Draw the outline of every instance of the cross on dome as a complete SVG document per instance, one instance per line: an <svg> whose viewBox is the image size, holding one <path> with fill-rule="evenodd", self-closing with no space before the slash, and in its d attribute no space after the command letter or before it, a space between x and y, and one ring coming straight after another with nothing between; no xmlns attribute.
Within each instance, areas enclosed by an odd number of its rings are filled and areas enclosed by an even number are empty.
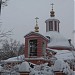
<svg viewBox="0 0 75 75"><path fill-rule="evenodd" d="M38 23L37 20L40 18L36 17L35 19L36 19L36 25Z"/></svg>
<svg viewBox="0 0 75 75"><path fill-rule="evenodd" d="M52 2L51 6L52 4L52 11L50 12L50 16L53 17L55 16L54 12L55 13L53 10L53 6L54 4Z"/></svg>
<svg viewBox="0 0 75 75"><path fill-rule="evenodd" d="M54 4L52 2L51 6L52 4L52 9L53 11L53 6Z"/></svg>
<svg viewBox="0 0 75 75"><path fill-rule="evenodd" d="M35 18L36 20L35 32L39 32L39 30L37 29L39 29L37 20L40 18L37 17Z"/></svg>

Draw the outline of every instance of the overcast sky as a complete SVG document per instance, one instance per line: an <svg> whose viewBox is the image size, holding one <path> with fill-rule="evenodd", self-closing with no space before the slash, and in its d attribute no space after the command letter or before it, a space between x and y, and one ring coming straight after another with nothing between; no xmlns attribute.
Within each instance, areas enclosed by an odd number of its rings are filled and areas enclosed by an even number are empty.
<svg viewBox="0 0 75 75"><path fill-rule="evenodd" d="M38 23L40 28L39 31L40 29L40 33L44 33L46 32L45 28L46 30L45 19L46 21L49 17L50 19L50 15L49 13L51 9L51 5L49 4L54 3L54 7L55 15L56 15L55 17L60 20L60 33L68 38L73 38L72 34L73 36L74 24L74 1L72 0L9 0L8 2L8 6L3 8L2 7L1 17L2 25L2 29L4 29L6 31L12 29L14 29L13 32L14 35L10 36L14 39L18 39L16 40L20 41L24 43L24 35L25 35L31 31L34 31L35 23L35 17L39 17Z"/></svg>

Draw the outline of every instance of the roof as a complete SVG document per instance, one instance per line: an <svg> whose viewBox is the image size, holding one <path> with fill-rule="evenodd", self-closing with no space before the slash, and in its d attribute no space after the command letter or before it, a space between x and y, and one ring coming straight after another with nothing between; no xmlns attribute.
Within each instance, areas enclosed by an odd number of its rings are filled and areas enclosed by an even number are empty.
<svg viewBox="0 0 75 75"><path fill-rule="evenodd" d="M45 36L49 36L50 38L50 43L48 43L48 47L54 47L52 46L59 47L57 46L66 47L70 47L70 45L68 41L68 39L67 39L60 34L59 32L53 31L48 31L50 32L46 32Z"/></svg>
<svg viewBox="0 0 75 75"><path fill-rule="evenodd" d="M45 48L51 52L55 52L56 53L54 57L57 59L66 60L72 60L73 59L74 61L75 57L75 51L65 50L59 50L47 48Z"/></svg>
<svg viewBox="0 0 75 75"><path fill-rule="evenodd" d="M10 58L6 60L3 60L3 62L12 62L23 61L25 57L23 56L25 55L21 55L19 56Z"/></svg>
<svg viewBox="0 0 75 75"><path fill-rule="evenodd" d="M48 19L44 22L50 21L54 21L52 20L57 21L60 23L60 21L59 20L54 18L55 17L52 17Z"/></svg>
<svg viewBox="0 0 75 75"><path fill-rule="evenodd" d="M23 37L27 37L33 34L41 37L47 40L48 40L45 36L37 32L30 31L32 32L30 32Z"/></svg>
<svg viewBox="0 0 75 75"><path fill-rule="evenodd" d="M4 67L0 66L0 72L4 69L2 68Z"/></svg>
<svg viewBox="0 0 75 75"><path fill-rule="evenodd" d="M57 52L55 56L57 59L66 60L70 60L75 59L74 54L73 54L75 51L71 52L73 51L65 50L55 50L55 52Z"/></svg>
<svg viewBox="0 0 75 75"><path fill-rule="evenodd" d="M19 67L19 72L29 72L30 67L28 62L24 61L26 62L22 62L22 63Z"/></svg>
<svg viewBox="0 0 75 75"><path fill-rule="evenodd" d="M69 72L70 71L70 67L69 67L68 63L66 63L62 60L56 60L54 66L53 67L53 71L65 71L63 70L68 68Z"/></svg>

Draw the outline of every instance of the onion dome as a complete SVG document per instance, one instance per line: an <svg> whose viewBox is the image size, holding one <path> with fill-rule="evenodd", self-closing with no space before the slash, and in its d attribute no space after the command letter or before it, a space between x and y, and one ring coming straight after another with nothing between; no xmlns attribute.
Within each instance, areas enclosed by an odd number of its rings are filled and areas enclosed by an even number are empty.
<svg viewBox="0 0 75 75"><path fill-rule="evenodd" d="M52 4L52 9L50 13L50 16L53 17L55 16L55 11L54 13L53 6L54 4L52 2L51 6Z"/></svg>

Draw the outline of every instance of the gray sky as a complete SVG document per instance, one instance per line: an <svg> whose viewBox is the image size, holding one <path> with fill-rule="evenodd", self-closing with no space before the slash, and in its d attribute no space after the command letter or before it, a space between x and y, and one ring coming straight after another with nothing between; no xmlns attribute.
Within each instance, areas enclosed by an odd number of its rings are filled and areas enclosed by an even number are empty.
<svg viewBox="0 0 75 75"><path fill-rule="evenodd" d="M54 9L56 16L56 18L60 20L60 33L68 38L73 38L72 34L73 36L74 24L74 1L72 0L9 0L8 5L7 7L2 8L1 21L3 22L2 25L2 29L4 29L6 31L11 29L14 28L13 33L15 35L10 36L14 39L18 39L16 40L23 42L24 44L24 35L25 35L31 31L34 31L35 21L35 17L39 17L38 23L40 28L40 33L45 33L46 29L45 31L46 27L45 24L45 20L49 18L51 16L49 16L50 14L49 13L51 9L51 5L49 4L54 3L55 5L54 4Z"/></svg>

